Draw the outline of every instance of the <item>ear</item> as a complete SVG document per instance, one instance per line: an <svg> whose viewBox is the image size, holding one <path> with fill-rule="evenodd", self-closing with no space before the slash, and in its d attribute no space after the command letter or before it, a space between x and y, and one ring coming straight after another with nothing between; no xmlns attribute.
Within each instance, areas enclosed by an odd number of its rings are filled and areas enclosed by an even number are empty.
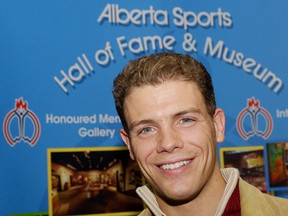
<svg viewBox="0 0 288 216"><path fill-rule="evenodd" d="M126 145L129 151L131 159L134 160L135 160L134 154L131 146L129 136L126 131L122 128L120 131L120 135L123 141Z"/></svg>
<svg viewBox="0 0 288 216"><path fill-rule="evenodd" d="M216 139L218 143L221 142L223 142L225 138L225 115L223 110L218 108L218 109L215 110L214 119L214 124L216 135Z"/></svg>

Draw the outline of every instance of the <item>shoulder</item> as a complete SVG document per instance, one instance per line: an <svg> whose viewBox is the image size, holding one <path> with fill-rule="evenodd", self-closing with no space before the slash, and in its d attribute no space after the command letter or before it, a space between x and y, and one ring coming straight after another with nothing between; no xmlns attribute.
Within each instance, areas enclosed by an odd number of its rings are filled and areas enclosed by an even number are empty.
<svg viewBox="0 0 288 216"><path fill-rule="evenodd" d="M148 208L146 208L139 214L137 215L139 216L152 216L152 214Z"/></svg>
<svg viewBox="0 0 288 216"><path fill-rule="evenodd" d="M241 208L241 212L245 215L249 215L249 213L253 213L253 215L275 215L279 216L283 215L287 215L288 209L288 199L286 199L270 195L263 193L255 187L252 185L246 182L240 178L239 182L240 198Z"/></svg>

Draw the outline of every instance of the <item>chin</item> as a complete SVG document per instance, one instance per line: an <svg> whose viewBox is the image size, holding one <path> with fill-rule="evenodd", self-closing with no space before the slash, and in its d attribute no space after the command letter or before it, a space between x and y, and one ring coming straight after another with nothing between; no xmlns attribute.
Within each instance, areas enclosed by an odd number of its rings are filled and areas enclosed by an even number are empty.
<svg viewBox="0 0 288 216"><path fill-rule="evenodd" d="M172 206L176 206L183 205L190 202L196 197L198 196L194 195L187 196L181 195L183 196L174 197L176 196L169 198L170 197L166 197L165 196L164 201L167 203Z"/></svg>
<svg viewBox="0 0 288 216"><path fill-rule="evenodd" d="M178 190L173 192L165 193L165 195L161 198L166 202L173 206L182 205L191 201L197 197L199 193L200 192L194 192L190 190L191 191L183 190L183 187L181 192L181 190Z"/></svg>

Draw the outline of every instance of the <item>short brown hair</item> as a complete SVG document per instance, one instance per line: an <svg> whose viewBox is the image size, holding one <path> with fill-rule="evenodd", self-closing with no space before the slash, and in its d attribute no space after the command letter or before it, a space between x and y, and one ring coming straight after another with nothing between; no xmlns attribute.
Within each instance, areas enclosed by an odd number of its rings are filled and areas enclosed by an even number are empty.
<svg viewBox="0 0 288 216"><path fill-rule="evenodd" d="M140 58L136 60L131 60L128 64L114 80L114 87L113 94L117 111L125 131L129 134L128 126L124 114L124 102L126 98L133 90L135 88L147 85L157 85L170 80L192 81L197 85L203 97L209 115L213 117L216 107L214 91L211 77L203 65L190 56L189 55L173 53L160 53L158 54L154 54Z"/></svg>

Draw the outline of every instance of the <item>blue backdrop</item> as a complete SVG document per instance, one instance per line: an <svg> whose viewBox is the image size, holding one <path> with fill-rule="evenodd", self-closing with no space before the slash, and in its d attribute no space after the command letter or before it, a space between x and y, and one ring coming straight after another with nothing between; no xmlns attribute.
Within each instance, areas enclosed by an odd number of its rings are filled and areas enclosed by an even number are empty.
<svg viewBox="0 0 288 216"><path fill-rule="evenodd" d="M0 188L0 215L30 212L48 212L47 148L115 146L123 146L118 133L121 125L118 120L111 93L113 80L127 62L140 56L161 51L170 51L190 54L202 62L211 74L214 82L218 107L222 107L226 113L226 140L221 146L238 146L265 145L270 142L288 141L288 110L287 91L288 75L287 58L288 16L287 12L288 2L284 0L221 1L205 1L175 1L168 0L148 1L72 1L0 0L0 118L3 128L0 138L0 163L1 169ZM252 122L248 111L252 109L260 110L260 114Z"/></svg>

